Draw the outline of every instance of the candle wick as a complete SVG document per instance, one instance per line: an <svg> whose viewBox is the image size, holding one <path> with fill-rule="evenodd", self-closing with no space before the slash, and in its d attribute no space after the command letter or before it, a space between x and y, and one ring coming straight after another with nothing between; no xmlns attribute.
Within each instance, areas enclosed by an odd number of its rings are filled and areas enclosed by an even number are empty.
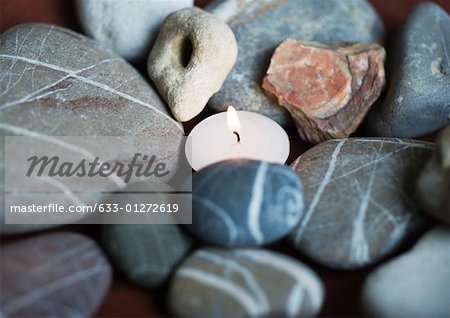
<svg viewBox="0 0 450 318"><path fill-rule="evenodd" d="M235 134L237 138L237 141L239 144L240 140L240 136L238 132L237 131L233 131L233 134Z"/></svg>

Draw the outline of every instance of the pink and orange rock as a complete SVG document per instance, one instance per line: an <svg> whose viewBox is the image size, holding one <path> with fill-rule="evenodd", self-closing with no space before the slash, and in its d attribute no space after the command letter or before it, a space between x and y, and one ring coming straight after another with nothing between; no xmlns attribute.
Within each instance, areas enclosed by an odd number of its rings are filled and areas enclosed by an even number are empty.
<svg viewBox="0 0 450 318"><path fill-rule="evenodd" d="M273 55L262 86L266 93L277 100L279 104L285 107L293 117L300 135L304 140L315 143L330 139L347 137L357 129L371 106L379 96L385 83L385 75L384 68L385 52L384 48L377 44L349 43L329 47L316 42L305 42L291 39L287 39L278 46Z"/></svg>

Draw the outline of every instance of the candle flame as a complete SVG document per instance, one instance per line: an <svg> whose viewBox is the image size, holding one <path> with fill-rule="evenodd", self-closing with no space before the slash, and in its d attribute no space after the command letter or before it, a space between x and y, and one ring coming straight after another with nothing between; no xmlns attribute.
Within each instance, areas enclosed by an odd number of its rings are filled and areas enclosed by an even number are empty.
<svg viewBox="0 0 450 318"><path fill-rule="evenodd" d="M230 105L227 109L227 121L229 130L233 133L235 133L239 134L241 129L241 127L238 115L234 107Z"/></svg>

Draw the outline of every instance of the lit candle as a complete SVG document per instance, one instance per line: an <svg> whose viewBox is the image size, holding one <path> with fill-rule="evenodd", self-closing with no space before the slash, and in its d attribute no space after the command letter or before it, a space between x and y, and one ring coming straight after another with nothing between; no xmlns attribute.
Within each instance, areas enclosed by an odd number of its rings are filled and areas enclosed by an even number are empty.
<svg viewBox="0 0 450 318"><path fill-rule="evenodd" d="M197 171L202 168L209 165L223 160L237 158L244 158L283 164L287 159L289 155L289 140L285 131L274 121L265 116L257 113L245 111L237 111L230 105L227 111L209 117L201 122L192 130L187 139L185 150L187 158L193 169Z"/></svg>

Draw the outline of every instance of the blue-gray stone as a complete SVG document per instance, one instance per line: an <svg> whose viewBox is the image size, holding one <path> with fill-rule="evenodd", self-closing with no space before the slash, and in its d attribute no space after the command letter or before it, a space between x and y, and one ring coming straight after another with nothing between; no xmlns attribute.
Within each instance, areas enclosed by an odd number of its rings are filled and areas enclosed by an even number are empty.
<svg viewBox="0 0 450 318"><path fill-rule="evenodd" d="M139 285L146 287L155 287L163 284L172 272L176 265L180 262L190 249L191 245L191 241L181 230L176 224L112 224L110 225L104 225L102 231L102 243L114 263L125 275L129 280Z"/></svg>
<svg viewBox="0 0 450 318"><path fill-rule="evenodd" d="M369 275L362 289L362 301L364 309L370 317L450 317L450 228L442 226L434 228L422 237L411 250L383 264Z"/></svg>
<svg viewBox="0 0 450 318"><path fill-rule="evenodd" d="M357 269L374 263L398 250L406 241L412 238L427 225L427 218L420 213L420 208L415 196L415 183L419 173L433 152L434 144L423 141L388 138L349 138L332 140L319 144L301 155L292 165L301 179L304 186L305 198L305 212L303 218L292 232L291 237L294 246L300 251L321 264L338 269Z"/></svg>
<svg viewBox="0 0 450 318"><path fill-rule="evenodd" d="M410 138L426 134L441 128L450 123L450 16L436 4L430 3L424 3L417 6L410 14L400 36L393 53L388 61L387 72L391 79L387 96L381 107L373 107L367 119L366 124L370 133L376 135L383 136L406 137Z"/></svg>
<svg viewBox="0 0 450 318"><path fill-rule="evenodd" d="M449 195L450 191L450 125L439 134L439 136L436 141L437 145L433 155L421 172L416 185L418 199L424 211L433 217L440 221L450 225L450 199Z"/></svg>
<svg viewBox="0 0 450 318"><path fill-rule="evenodd" d="M320 311L324 298L324 290L323 285L316 273L308 267L295 259L282 254L262 249L236 249L228 250L212 248L198 250L186 259L176 271L170 285L168 302L172 312L180 317L314 317Z"/></svg>
<svg viewBox="0 0 450 318"><path fill-rule="evenodd" d="M268 67L270 59L276 47L287 38L292 38L305 41L315 41L327 44L338 42L378 42L383 38L384 26L377 14L366 0L329 0L325 1L309 0L269 0L265 1L255 0L251 1L217 0L205 8L228 23L234 32L238 45L239 53L237 61L222 88L210 101L210 106L216 110L224 110L231 103L238 109L260 112L282 124L287 124L290 120L287 112L274 101L267 97L261 87L263 77Z"/></svg>
<svg viewBox="0 0 450 318"><path fill-rule="evenodd" d="M193 191L192 224L187 227L195 235L206 242L222 246L232 247L241 246L258 246L275 241L288 234L301 218L303 211L303 191L301 183L294 171L287 166L251 160L229 160L209 166L194 174L192 182Z"/></svg>
<svg viewBox="0 0 450 318"><path fill-rule="evenodd" d="M39 235L1 246L0 280L1 284L0 301L0 317L93 317L100 305L110 286L112 275L112 269L102 251L94 241L81 234L66 232L54 233Z"/></svg>

